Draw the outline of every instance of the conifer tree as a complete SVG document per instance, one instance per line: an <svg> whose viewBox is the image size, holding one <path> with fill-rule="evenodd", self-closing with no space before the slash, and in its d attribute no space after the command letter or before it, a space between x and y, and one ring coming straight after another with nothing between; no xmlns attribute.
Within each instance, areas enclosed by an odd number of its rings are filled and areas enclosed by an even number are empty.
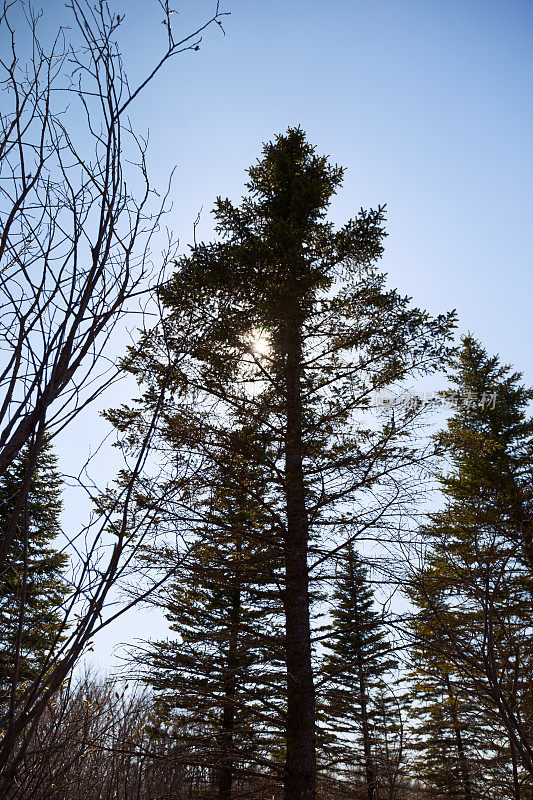
<svg viewBox="0 0 533 800"><path fill-rule="evenodd" d="M412 582L412 598L419 610L413 626L417 643L414 658L417 667L414 694L422 721L421 732L427 743L428 772L434 785L463 800L479 797L495 774L489 763L499 764L507 752L506 770L513 777L511 798L524 797L524 770L532 776L531 666L533 662L533 640L531 636L531 514L533 454L533 422L526 414L533 393L521 384L521 376L489 355L471 336L466 336L452 365L451 388L446 394L456 407L439 439L451 462L451 471L439 478L445 501L443 509L432 515L421 531L426 554L425 564Z"/></svg>
<svg viewBox="0 0 533 800"><path fill-rule="evenodd" d="M440 444L452 456L454 469L450 476L442 476L442 488L449 502L445 511L436 518L436 522L463 517L462 528L470 521L498 531L503 538L517 545L516 555L533 575L533 419L527 415L527 408L533 398L533 389L527 389L521 382L522 376L507 365L501 365L497 356L490 356L471 335L464 337L451 379L452 386L445 396L455 402L456 408L440 438Z"/></svg>
<svg viewBox="0 0 533 800"><path fill-rule="evenodd" d="M9 710L24 683L46 666L47 661L61 637L63 622L61 604L66 593L64 573L69 558L54 547L54 541L60 532L61 494L61 483L51 445L45 439L29 484L29 489L22 513L18 519L9 554L9 567L5 569L0 578L0 707L3 715L9 715ZM0 530L10 525L20 488L25 480L28 456L26 448L0 478Z"/></svg>
<svg viewBox="0 0 533 800"><path fill-rule="evenodd" d="M398 500L399 476L422 457L407 435L417 411L399 408L383 412L381 426L364 419L377 390L394 385L410 376L434 370L446 353L448 338L455 322L453 314L433 318L385 285L385 276L377 272L375 264L382 252L384 210L363 211L337 231L326 218L329 203L342 181L343 170L317 154L298 127L264 145L262 157L249 171L248 193L238 208L230 200L218 198L214 209L219 241L195 246L160 292L167 313L162 329L147 332L139 348L131 352L126 365L145 387L140 411L124 411L128 431L142 424L142 411L150 408L163 379L164 354L175 353L177 367L168 387L167 417L180 419L185 429L200 432L202 457L210 458L206 435L212 446L222 437L231 413L246 413L258 432L247 458L263 464L268 473L269 492L264 504L271 528L276 530L283 544L284 572L282 587L285 616L285 653L287 690L285 800L314 800L316 780L315 700L312 654L310 580L310 553L322 564L327 557L326 541L337 550L340 537L371 529L375 518L383 522ZM372 504L365 505L360 497L372 487Z"/></svg>
<svg viewBox="0 0 533 800"><path fill-rule="evenodd" d="M379 613L375 610L373 592L367 578L367 570L351 544L347 549L336 580L330 626L324 642L328 652L324 665L325 701L325 714L327 725L336 735L336 740L341 743L339 758L348 765L362 767L367 800L375 800L382 796L379 791L381 781L378 748L382 748L387 730L391 731L397 725L397 709L393 706L393 697L384 690L397 664ZM351 745L355 738L357 750Z"/></svg>
<svg viewBox="0 0 533 800"><path fill-rule="evenodd" d="M445 637L440 636L435 624L435 614L443 624L445 617L447 627L464 624L464 617L459 619L434 597L429 601L418 597L418 611L411 624L415 642L411 652L412 671L410 693L411 705L411 721L415 735L413 749L420 754L416 761L416 772L430 796L451 798L449 800L473 800L480 797L479 789L488 785L490 780L488 765L494 753L493 742L494 733L480 714L473 686L455 667L453 661L448 658ZM427 575L424 588L428 587ZM482 753L486 757L483 764Z"/></svg>
<svg viewBox="0 0 533 800"><path fill-rule="evenodd" d="M418 611L410 623L413 640L410 657L410 719L413 735L411 747L417 755L415 760L416 774L429 797L457 800L480 800L489 797L493 800L530 800L532 787L526 771L521 767L517 754L499 714L497 705L484 688L483 663L475 649L466 650L468 664L463 661L450 643L450 638L468 648L465 632L474 641L473 633L483 627L483 614L461 614L457 606L450 606L439 593L442 586L442 575L437 579L434 593L431 587L431 575L426 573L423 580L423 596L413 597ZM522 692L527 687L529 667L523 664L524 675L515 674L517 681L516 689L522 684ZM458 580L455 585L458 595L463 586Z"/></svg>
<svg viewBox="0 0 533 800"><path fill-rule="evenodd" d="M162 559L175 574L172 584L157 601L163 607L173 633L171 638L150 644L136 655L144 678L155 690L156 710L154 721L182 753L181 762L211 770L212 796L220 800L230 800L250 775L271 763L276 747L280 749L281 708L280 697L283 657L282 639L279 624L281 613L278 595L272 590L272 576L279 572L280 548L266 536L262 507L250 499L250 488L260 492L264 486L261 470L247 465L242 448L251 432L241 429L232 433L234 448L230 454L221 451L219 462L210 474L202 473L195 510L199 523L189 555L184 559L177 551L160 547L147 554L148 559L160 564Z"/></svg>

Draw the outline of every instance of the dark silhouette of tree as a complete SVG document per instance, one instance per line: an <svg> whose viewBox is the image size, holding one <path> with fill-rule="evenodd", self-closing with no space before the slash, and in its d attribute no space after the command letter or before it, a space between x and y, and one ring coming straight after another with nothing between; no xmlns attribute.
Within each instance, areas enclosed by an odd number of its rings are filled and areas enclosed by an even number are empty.
<svg viewBox="0 0 533 800"><path fill-rule="evenodd" d="M132 105L175 54L198 50L202 33L209 25L221 24L223 14L215 3L212 17L189 34L176 38L173 11L165 1L154 5L163 42L159 54L136 84L128 81L116 38L125 16L113 13L106 2L69 1L60 20L52 12L53 24L48 24L49 7L39 13L26 0L3 0L0 9L2 110L0 114L0 163L2 175L0 190L0 303L2 310L0 325L0 475L4 476L25 448L25 472L9 520L4 519L0 544L0 580L8 582L21 567L16 542L45 434L52 440L119 375L107 356L110 337L119 319L149 291L149 279L153 279L150 247L165 210L166 196L155 206L146 161L147 141L131 124ZM126 512L112 547L107 546L108 512L86 530L69 533L70 541L83 539L85 547L70 549L76 581L64 606L65 617L72 617L68 635L51 656L48 670L36 672L16 699L9 724L3 724L0 746L0 797L9 790L32 735L32 728L101 625L107 598L131 552L134 538L125 531ZM122 486L120 505L125 510L146 455L150 436L149 430L136 467L130 469L130 486ZM174 255L174 244L170 243L164 262ZM22 596L31 597L31 586L21 587ZM29 564L21 571L28 577Z"/></svg>
<svg viewBox="0 0 533 800"><path fill-rule="evenodd" d="M36 464L8 556L10 565L0 581L0 710L9 725L14 713L14 704L22 686L47 669L47 662L63 631L63 611L61 607L68 590L64 576L69 558L54 547L54 542L60 533L61 481L51 444L45 441ZM25 448L0 479L0 530L9 525L26 474L29 448Z"/></svg>
<svg viewBox="0 0 533 800"><path fill-rule="evenodd" d="M381 767L388 770L391 765L380 764L387 728L392 737L392 729L398 729L398 711L393 695L386 692L387 683L392 682L392 673L398 665L380 615L374 607L373 591L368 581L366 568L351 543L340 561L332 601L331 621L323 640L327 653L324 663L324 715L327 728L333 731L340 750L337 760L359 768L363 775L367 800L376 800L380 797Z"/></svg>
<svg viewBox="0 0 533 800"><path fill-rule="evenodd" d="M270 489L265 497L249 492L261 501L283 543L284 561L283 591L287 693L285 790L286 800L309 800L315 797L316 770L315 711L311 633L310 574L319 578L321 565L349 539L384 525L400 501L400 475L404 474L407 492L415 485L408 468L426 457L407 437L419 411L402 406L384 410L377 426L366 417L376 390L394 385L412 375L433 370L447 351L447 340L454 323L453 314L432 318L385 285L385 279L374 266L382 251L384 209L361 213L338 231L325 219L329 202L342 181L342 170L317 154L298 127L264 146L262 158L249 171L248 193L239 207L219 198L214 209L220 241L199 244L179 263L175 275L160 292L167 313L160 328L147 332L141 346L130 353L126 366L146 388L140 410L124 411L129 437L152 407L161 385L162 365L169 351L186 353L168 385L165 413L171 425L173 417L180 421L184 448L195 448L207 460L225 444L228 414L245 414L258 432L247 457L265 465ZM367 503L354 501L366 492Z"/></svg>
<svg viewBox="0 0 533 800"><path fill-rule="evenodd" d="M428 755L428 768L442 785L466 800L480 795L490 776L489 753L513 775L512 798L519 798L533 771L531 707L533 648L530 626L531 612L531 479L533 447L533 423L525 413L533 392L522 387L521 376L489 355L472 336L466 336L452 366L451 387L445 395L457 405L438 441L451 461L451 470L440 478L445 504L422 529L423 564L411 581L411 595L419 610L413 626L416 637L415 662L420 668L417 696L427 695L419 710L425 718L421 729L429 739L433 752Z"/></svg>

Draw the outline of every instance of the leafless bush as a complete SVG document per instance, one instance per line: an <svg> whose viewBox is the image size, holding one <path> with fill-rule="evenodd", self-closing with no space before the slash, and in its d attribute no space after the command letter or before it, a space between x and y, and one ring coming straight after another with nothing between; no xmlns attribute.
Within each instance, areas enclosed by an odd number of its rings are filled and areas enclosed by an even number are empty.
<svg viewBox="0 0 533 800"><path fill-rule="evenodd" d="M196 765L190 761L190 753L184 753L179 743L154 726L150 694L129 689L120 684L87 677L74 686L65 685L48 705L35 731L15 781L7 797L11 800L97 800L104 797L120 800L150 800L156 797L162 800L181 800L193 796L214 797L216 784L213 771L203 765L200 758ZM235 797L253 797L259 800L270 800L276 790L268 779L259 775L239 787Z"/></svg>

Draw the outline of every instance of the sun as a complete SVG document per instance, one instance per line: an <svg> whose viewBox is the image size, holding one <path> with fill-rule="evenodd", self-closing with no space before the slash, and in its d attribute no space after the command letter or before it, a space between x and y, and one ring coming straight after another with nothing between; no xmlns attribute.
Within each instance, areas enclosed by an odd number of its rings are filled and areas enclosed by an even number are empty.
<svg viewBox="0 0 533 800"><path fill-rule="evenodd" d="M264 330L258 329L252 329L248 335L247 342L251 352L260 356L267 355L270 350L270 341Z"/></svg>

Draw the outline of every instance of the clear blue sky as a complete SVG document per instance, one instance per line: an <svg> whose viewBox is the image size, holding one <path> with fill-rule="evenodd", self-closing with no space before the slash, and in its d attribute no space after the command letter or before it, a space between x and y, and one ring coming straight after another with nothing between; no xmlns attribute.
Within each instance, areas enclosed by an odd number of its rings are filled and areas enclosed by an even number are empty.
<svg viewBox="0 0 533 800"><path fill-rule="evenodd" d="M523 371L527 382L533 385L533 358L530 340L532 273L531 221L533 216L532 165L533 2L526 0L346 0L224 0L226 37L215 27L206 34L199 52L178 55L135 109L136 126L150 130L150 169L155 184L163 188L175 163L174 208L167 222L184 244L192 240L193 221L203 205L200 235L208 239L212 231L209 211L218 193L239 200L245 178L244 171L258 157L262 143L292 125L301 125L320 151L346 167L345 183L333 205L330 218L341 224L361 208L387 203L389 235L383 265L394 286L434 313L457 307L461 331L471 330L488 348ZM117 12L126 14L121 33L126 66L132 76L143 73L164 35L160 14L149 0L112 1ZM213 0L174 0L176 25L184 32L213 12ZM127 621L124 628L104 641L123 640L139 634L139 626ZM48 0L59 13L61 0Z"/></svg>

